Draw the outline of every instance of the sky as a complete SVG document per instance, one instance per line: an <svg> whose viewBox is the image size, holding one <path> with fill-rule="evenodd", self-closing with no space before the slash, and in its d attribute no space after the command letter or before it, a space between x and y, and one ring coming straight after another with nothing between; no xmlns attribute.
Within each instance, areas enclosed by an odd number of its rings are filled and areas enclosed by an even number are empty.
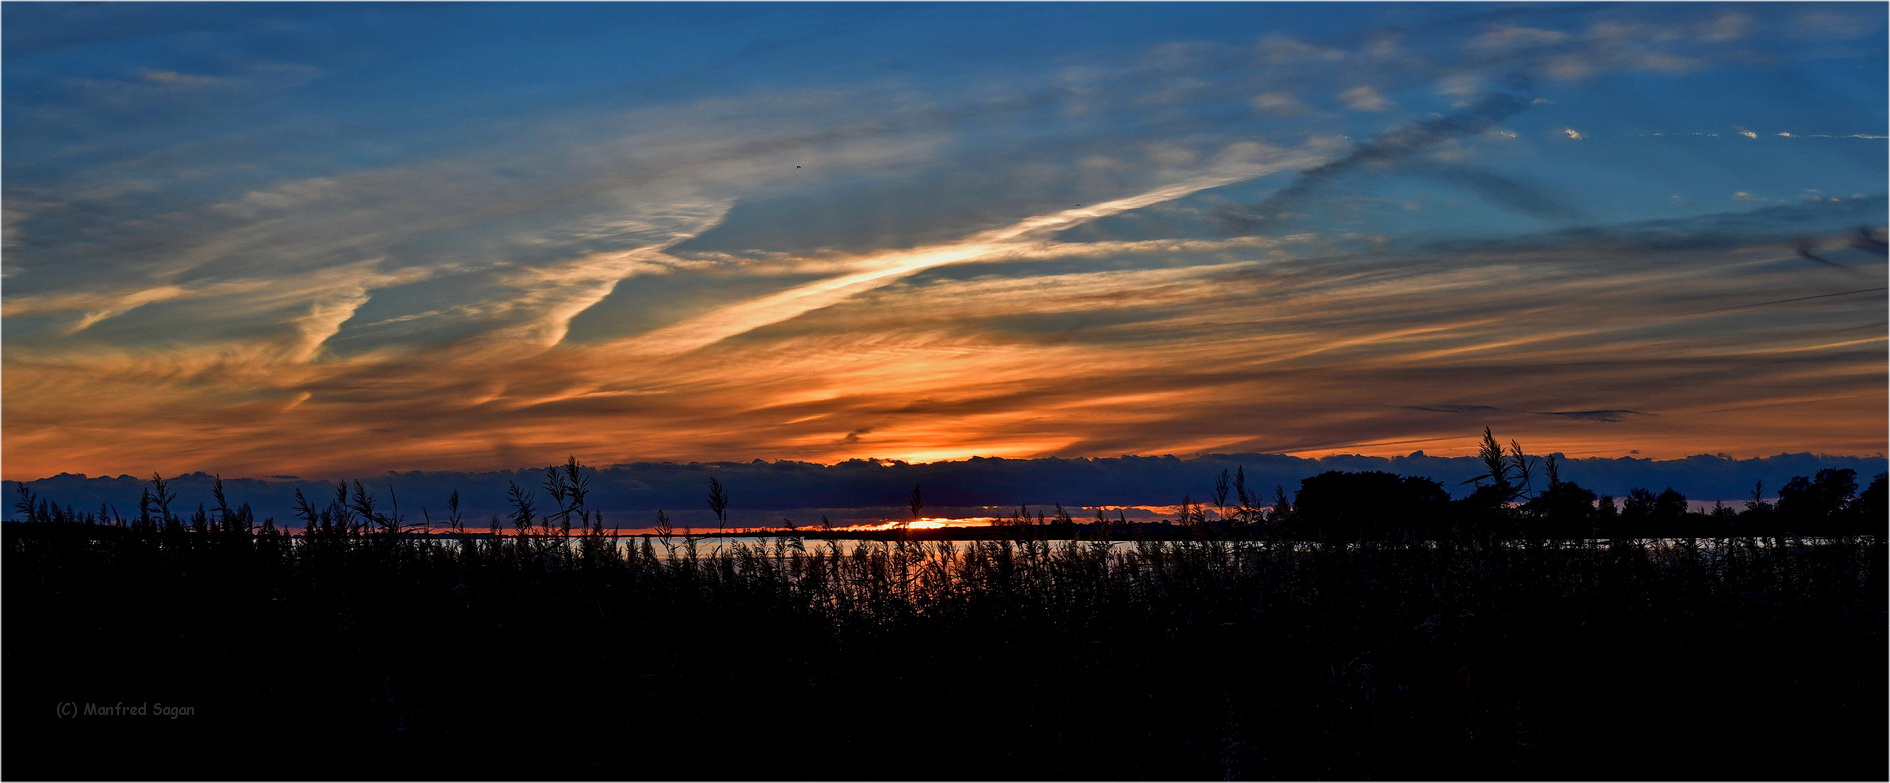
<svg viewBox="0 0 1890 783"><path fill-rule="evenodd" d="M11 481L68 473L344 477L399 471L497 471L557 462L941 460L1228 453L1400 456L1473 454L1481 428L1574 458L1886 452L1886 6L1880 3L543 4L9 3L0 6L4 232L0 244L0 474Z"/></svg>

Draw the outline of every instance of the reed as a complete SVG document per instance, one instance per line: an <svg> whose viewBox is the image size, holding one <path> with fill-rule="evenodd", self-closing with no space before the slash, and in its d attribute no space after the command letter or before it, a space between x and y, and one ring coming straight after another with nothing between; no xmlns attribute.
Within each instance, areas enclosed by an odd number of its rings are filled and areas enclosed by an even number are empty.
<svg viewBox="0 0 1890 783"><path fill-rule="evenodd" d="M1751 513L1661 519L1659 495L1636 499L1638 533L1598 543L1580 525L1544 526L1562 483L1552 464L1530 504L1494 506L1454 501L1437 535L1294 535L1329 511L1316 492L1260 512L1238 474L1205 505L1184 502L1179 540L1111 541L1138 528L1100 514L1089 524L1021 507L1002 522L1004 536L972 541L829 541L809 551L790 520L773 539L733 540L706 553L659 512L656 536L625 548L585 503L583 467L572 460L547 472L544 496L512 484L511 535L473 538L449 496L446 538L406 535L396 506L362 483L343 484L323 507L297 495L298 534L251 518L219 493L199 529L174 513L175 493L157 478L135 518L66 509L21 487L5 542L7 630L33 642L9 647L9 777L325 777L577 779L990 778L1873 778L1884 777L1885 548L1881 536L1767 536ZM71 724L46 709L65 700L135 699L202 706L192 721ZM923 771L912 766L914 748L943 748ZM492 742L493 727L530 727L509 733L523 740ZM1668 524L1696 526L1688 536L1656 536Z"/></svg>

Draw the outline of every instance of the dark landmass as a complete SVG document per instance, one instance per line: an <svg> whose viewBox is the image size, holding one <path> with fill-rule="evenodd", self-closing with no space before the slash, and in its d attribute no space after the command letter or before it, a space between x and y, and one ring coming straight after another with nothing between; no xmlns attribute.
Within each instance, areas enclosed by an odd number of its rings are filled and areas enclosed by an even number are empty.
<svg viewBox="0 0 1890 783"><path fill-rule="evenodd" d="M1469 496L1453 499L1441 483L1386 473L1330 472L1304 479L1292 499L1262 500L1235 474L1161 526L1020 510L991 528L877 531L886 541L849 547L788 534L720 542L665 529L622 546L590 508L584 468L553 469L540 494L514 490L504 536L478 536L454 516L429 522L452 537L422 538L363 486L302 505L303 529L293 532L220 495L210 509L181 512L170 487L154 482L135 516L79 514L21 487L16 522L5 525L7 779L1885 779L1887 699L1884 475L1859 488L1854 471L1828 468L1784 483L1777 498L1699 514L1674 491L1603 500L1526 457L1495 448ZM713 481L705 498L718 522L727 517L729 492ZM926 498L914 488L907 514L921 517ZM974 541L921 541L931 534L982 537Z"/></svg>
<svg viewBox="0 0 1890 783"><path fill-rule="evenodd" d="M1478 457L1431 457L1420 451L1398 457L1336 456L1312 459L1270 454L1219 454L1191 457L1135 456L1089 459L975 459L923 464L858 459L829 466L798 462L634 463L591 470L591 508L605 512L608 525L640 530L651 526L657 510L666 510L678 526L713 527L715 518L702 505L702 487L715 476L733 492L729 523L736 527L772 527L788 518L802 528L817 527L822 516L844 523L902 518L912 485L924 485L932 515L948 517L1005 516L1023 504L1034 510L1062 504L1079 517L1089 516L1082 506L1173 506L1186 496L1207 499L1222 472L1242 471L1249 486L1270 500L1277 486L1291 493L1304 478L1329 471L1378 472L1435 479L1459 497L1473 488L1462 482L1486 470ZM1697 501L1744 501L1758 484L1770 498L1793 476L1810 476L1823 468L1850 469L1863 478L1890 469L1884 456L1843 457L1802 453L1747 459L1702 455L1672 460L1558 457L1562 478L1598 493L1624 499L1633 488L1672 489ZM463 517L476 526L512 512L506 489L511 482L532 490L544 482L543 468L478 473L406 472L357 477L388 506L391 498L416 523L424 511L440 519L449 494L460 494ZM105 507L130 516L151 477L60 475L25 482L30 490L85 512ZM224 477L228 495L251 505L258 518L274 517L279 524L296 527L295 491L316 499L332 494L335 482L286 476L243 478ZM216 475L192 473L167 478L178 495L178 508L213 507ZM1128 520L1154 522L1163 514L1129 508Z"/></svg>

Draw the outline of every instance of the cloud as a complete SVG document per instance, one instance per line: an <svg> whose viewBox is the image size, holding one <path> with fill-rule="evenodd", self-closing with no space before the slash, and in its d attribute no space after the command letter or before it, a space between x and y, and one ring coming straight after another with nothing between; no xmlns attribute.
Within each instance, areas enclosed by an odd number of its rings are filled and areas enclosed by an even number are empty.
<svg viewBox="0 0 1890 783"><path fill-rule="evenodd" d="M1282 34L1269 34L1260 38L1254 45L1254 50L1262 62L1273 64L1282 64L1298 61L1312 60L1317 61L1335 61L1345 59L1346 53L1340 49L1318 46Z"/></svg>
<svg viewBox="0 0 1890 783"><path fill-rule="evenodd" d="M1799 420L1856 422L1882 416L1881 340L1827 348L1820 333L1882 314L1842 295L1775 304L1794 313L1788 321L1744 319L1719 307L1830 293L1801 271L1772 270L1782 251L1764 236L1734 239L1709 220L1647 227L1645 245L1563 231L1529 243L1411 255L1292 255L1248 261L1267 237L1214 242L1031 245L1035 258L1087 259L1049 275L1027 264L992 264L988 274L901 277L686 353L653 355L633 343L604 342L477 358L442 352L318 361L259 396L252 386L232 386L208 408L200 393L170 386L163 368L143 364L102 376L87 362L9 350L9 412L8 465L27 472L52 431L38 426L84 410L96 421L135 420L189 399L167 419L181 426L160 443L63 440L58 453L171 471L207 457L224 474L346 475L364 441L374 443L375 464L436 470L472 461L497 469L522 453L573 454L594 462L726 453L773 459L842 459L868 444L876 455L907 459L1253 450L1317 454L1461 435L1464 423L1414 417L1399 399L1451 399L1468 385L1504 403L1455 411L1568 453L1615 448L1620 428L1672 450L1776 448L1778 432L1741 405L1782 404ZM1170 268L1118 268L1129 257L1189 259ZM1869 452L1868 436L1833 440L1832 451ZM1596 411L1652 411L1661 416L1598 421ZM1768 226L1765 215L1727 215L1725 226ZM1846 260L1882 268L1881 254ZM1227 421L1261 421L1258 428L1228 428ZM198 432L199 416L224 422Z"/></svg>
<svg viewBox="0 0 1890 783"><path fill-rule="evenodd" d="M1370 86L1359 86L1340 93L1338 97L1347 107L1355 111L1366 112L1386 112L1395 110L1398 106Z"/></svg>
<svg viewBox="0 0 1890 783"><path fill-rule="evenodd" d="M944 265L1002 258L1012 255L1049 234L1092 220L1166 202L1197 192L1289 168L1306 160L1304 156L1274 155L1269 159L1208 173L1147 192L1087 206L1029 218L952 243L884 253L853 261L863 270L847 275L824 279L761 298L723 307L646 334L635 339L636 349L668 354L687 352L836 303L917 272Z"/></svg>
<svg viewBox="0 0 1890 783"><path fill-rule="evenodd" d="M1472 97L1488 92L1484 77L1474 74L1452 74L1439 80L1436 90L1438 94L1466 97Z"/></svg>
<svg viewBox="0 0 1890 783"><path fill-rule="evenodd" d="M148 81L166 85L190 87L213 85L225 80L220 77L183 73L170 70L144 69L139 72L139 76Z"/></svg>
<svg viewBox="0 0 1890 783"><path fill-rule="evenodd" d="M1700 31L1700 38L1705 41L1715 43L1736 41L1744 38L1753 26L1754 20L1748 13L1728 12L1715 17L1703 24Z"/></svg>
<svg viewBox="0 0 1890 783"><path fill-rule="evenodd" d="M1477 414L1499 412L1503 409L1492 406L1482 405L1468 405L1456 404L1454 405L1420 406L1403 406L1408 409L1420 411L1444 413L1473 413Z"/></svg>
<svg viewBox="0 0 1890 783"><path fill-rule="evenodd" d="M1843 40L1870 35L1882 28L1883 22L1879 15L1872 13L1859 13L1822 5L1804 7L1796 13L1785 27L1788 33L1797 37L1823 41Z"/></svg>
<svg viewBox="0 0 1890 783"><path fill-rule="evenodd" d="M320 78L324 72L312 66L275 62L252 61L235 64L222 73L195 73L177 69L142 67L109 75L71 76L61 79L63 92L103 118L121 121L135 117L147 133L152 129L189 121L193 115L221 111L230 99L257 100L295 88ZM97 119L72 112L47 111L41 107L42 96L35 95L15 100L16 110L32 111L38 121L28 132L39 133L53 128L69 131L88 126Z"/></svg>
<svg viewBox="0 0 1890 783"><path fill-rule="evenodd" d="M1574 420L1611 423L1656 416L1657 414L1628 410L1552 411L1516 411L1496 406L1484 405L1453 404L1430 406L1401 406L1409 410L1481 417L1508 416L1519 413L1525 413L1530 415L1558 417Z"/></svg>
<svg viewBox="0 0 1890 783"><path fill-rule="evenodd" d="M1514 96L1496 94L1453 114L1400 126L1355 147L1343 157L1300 172L1288 186L1255 205L1221 207L1214 216L1224 230L1234 234L1249 234L1262 232L1298 208L1328 182L1372 164L1397 162L1445 141L1482 132L1526 107Z"/></svg>
<svg viewBox="0 0 1890 783"><path fill-rule="evenodd" d="M1458 163L1438 165L1408 162L1398 167L1399 171L1428 177L1458 185L1476 194L1487 202L1513 212L1549 221L1579 221L1589 217L1586 212L1544 188L1474 166Z"/></svg>
<svg viewBox="0 0 1890 783"><path fill-rule="evenodd" d="M1503 24L1470 38L1465 46L1474 62L1566 82L1579 82L1605 74L1627 72L1656 73L1688 73L1715 62L1743 62L1752 56L1736 47L1753 21L1747 13L1682 14L1637 18L1640 14L1609 14L1576 31Z"/></svg>
<svg viewBox="0 0 1890 783"><path fill-rule="evenodd" d="M1573 419L1606 423L1614 423L1657 415L1656 414L1627 410L1592 410L1590 411L1564 411L1542 412L1538 415L1565 417Z"/></svg>
<svg viewBox="0 0 1890 783"><path fill-rule="evenodd" d="M1299 116L1313 113L1312 109L1303 103L1291 93L1278 91L1259 94L1250 101L1255 110L1263 114L1278 116Z"/></svg>
<svg viewBox="0 0 1890 783"><path fill-rule="evenodd" d="M542 155L533 150L499 166L447 159L405 167L291 181L192 211L176 210L126 236L107 238L90 253L97 263L121 260L119 275L100 277L68 265L41 263L32 248L8 254L22 272L9 281L9 311L23 298L30 311L39 309L33 290L128 285L135 291L193 290L205 284L178 285L176 280L259 279L354 263L365 256L395 268L476 271L501 288L579 287L592 292L612 273L638 269L635 254L676 242L715 224L732 195L730 185L787 176L773 158L790 150L833 171L922 153L925 142L880 142L869 127L798 133L778 115L776 136L739 141L708 133L718 107L699 107L644 133ZM426 248L430 237L452 232L491 239L472 259ZM57 211L23 214L16 223L30 236L59 230ZM501 299L501 308L520 312L543 300L531 294ZM390 200L388 194L416 190L437 194L433 198ZM703 191L721 189L720 202Z"/></svg>
<svg viewBox="0 0 1890 783"><path fill-rule="evenodd" d="M1480 50L1506 52L1521 49L1559 44L1570 38L1565 32L1517 26L1505 26L1492 29L1473 38L1470 42L1471 48Z"/></svg>
<svg viewBox="0 0 1890 783"><path fill-rule="evenodd" d="M1453 451L1481 424L1574 454L1882 450L1881 293L1832 267L1881 276L1882 246L1853 245L1859 225L1881 223L1882 198L1783 204L1669 221L1595 223L1684 192L1653 169L1631 172L1652 185L1564 176L1568 155L1549 155L1564 123L1607 121L1591 84L1554 84L1551 104L1523 86L1570 57L1591 73L1664 74L1776 43L1759 36L1719 40L1708 23L1727 11L1582 7L1477 11L1394 34L1263 38L1252 45L1160 40L1141 56L1049 50L947 71L929 63L862 83L835 84L846 58L715 82L679 77L588 83L583 99L520 96L483 81L439 101L390 81L380 94L341 53L300 75L306 90L272 98L236 59L125 60L88 74L137 101L88 103L14 89L12 68L5 229L5 465L18 478L71 469L344 476L398 469L500 469L575 453L589 461L943 459L1219 452ZM1414 114L1488 88L1506 90L1441 118L1409 120L1356 144L1334 142L1384 119L1313 111L1299 97L1352 94L1354 109L1398 96ZM1760 192L1871 190L1841 177L1781 183L1756 175L1723 183ZM1808 136L1765 148L1789 169L1793 150L1867 147ZM1680 157L1673 165L1710 173L1711 159ZM1513 214L1565 224L1537 233ZM1773 11L1741 8L1764 30ZM1847 130L1806 115L1802 129ZM1801 239L1827 267L1793 253ZM1619 150L1585 148L1582 165ZM347 93L346 106L304 102Z"/></svg>
<svg viewBox="0 0 1890 783"><path fill-rule="evenodd" d="M1418 245L1422 252L1436 254L1529 253L1548 252L1556 248L1575 248L1610 256L1621 253L1728 252L1741 247L1780 249L1811 235L1853 235L1857 225L1877 220L1886 202L1882 195L1839 202L1803 202L1676 218L1655 219L1602 226L1582 226L1499 239L1431 242Z"/></svg>
<svg viewBox="0 0 1890 783"><path fill-rule="evenodd" d="M1879 140L1890 138L1889 136L1870 134L1829 134L1780 132L1775 135L1784 138L1850 139ZM1671 135L1716 136L1714 133L1690 133L1688 134L1666 134ZM1745 135L1743 129L1740 134Z"/></svg>

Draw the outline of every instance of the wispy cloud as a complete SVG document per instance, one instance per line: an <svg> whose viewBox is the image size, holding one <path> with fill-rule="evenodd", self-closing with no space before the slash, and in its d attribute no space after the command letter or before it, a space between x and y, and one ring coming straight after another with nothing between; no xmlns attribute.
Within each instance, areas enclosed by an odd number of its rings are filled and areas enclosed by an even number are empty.
<svg viewBox="0 0 1890 783"><path fill-rule="evenodd" d="M1355 111L1376 113L1393 111L1398 106L1371 86L1359 86L1340 93L1338 97L1347 107Z"/></svg>
<svg viewBox="0 0 1890 783"><path fill-rule="evenodd" d="M640 337L637 343L659 353L677 353L693 350L754 329L826 307L905 276L938 266L1012 257L1055 232L1089 221L1177 199L1201 191L1305 164L1309 156L1281 154L1267 160L1238 165L1224 171L1206 174L1147 192L1092 205L1029 218L949 244L903 250L856 260L863 271L811 283L755 300L724 307Z"/></svg>
<svg viewBox="0 0 1890 783"><path fill-rule="evenodd" d="M1281 116L1293 116L1310 114L1314 111L1290 92L1276 91L1257 94L1251 101L1252 106L1260 113Z"/></svg>
<svg viewBox="0 0 1890 783"><path fill-rule="evenodd" d="M1246 450L1328 453L1382 440L1442 438L1482 423L1569 451L1604 448L1618 436L1581 427L1632 421L1689 450L1741 450L1746 437L1762 445L1772 429L1743 412L1715 412L1732 400L1781 400L1811 419L1857 421L1880 415L1881 337L1841 345L1819 335L1836 324L1881 317L1868 299L1818 298L1829 281L1772 268L1782 251L1763 243L1702 254L1680 249L1600 254L1569 245L1433 258L1345 258L1202 264L1130 272L1101 265L1047 276L877 277L816 309L751 301L757 318L724 328L742 336L655 355L639 341L568 346L549 353L470 359L446 353L325 363L251 404L226 398L221 411L257 406L245 425L198 435L178 432L162 450L116 447L126 463L216 452L229 470L284 464L307 476L347 471L349 444L370 441L384 460L433 469L470 461L495 467L551 450L611 456L630 440L638 457L685 459L707 452L827 461L861 453L908 459ZM24 445L43 445L30 422L61 411L44 393L70 394L81 383L102 391L155 377L148 365L117 377L29 362L9 377L9 400L28 399ZM1432 407L1451 416L1431 421L1379 406L1405 398L1451 399L1467 386L1503 403L1473 408ZM1786 298L1760 292L1807 291L1787 321L1752 322L1720 307ZM83 404L94 415L151 416L148 398ZM1154 244L1116 247L1117 254L1164 254ZM1219 252L1204 244L1185 253L1205 261ZM1833 450L1868 448L1866 434ZM294 453L276 446L293 430Z"/></svg>
<svg viewBox="0 0 1890 783"><path fill-rule="evenodd" d="M1567 453L1882 451L1883 351L1881 239L1881 154L1867 130L1843 81L1812 96L1792 57L1858 57L1774 38L1796 9L1583 6L1414 10L1398 27L1243 22L1117 31L1134 43L1084 50L1063 39L956 60L835 26L833 47L747 69L767 46L744 48L679 23L677 46L561 53L471 27L412 58L343 46L354 11L275 23L312 39L297 46L224 24L211 37L166 31L165 9L120 8L150 27L22 35L17 21L66 18L62 9L8 9L4 387L9 478L69 470L338 476L385 470L510 468L576 453L586 461L1017 457L1230 451L1462 450L1481 425ZM1671 89L1679 73L1704 93L1680 106L1604 88L1610 72ZM1721 128L1713 140L1630 139L1643 128ZM199 55L178 37L238 43ZM414 18L398 17L386 35L406 41ZM135 57L100 42L142 40ZM1743 96L1734 117L1713 90ZM636 6L564 12L641 14ZM59 58L93 51L84 69Z"/></svg>

